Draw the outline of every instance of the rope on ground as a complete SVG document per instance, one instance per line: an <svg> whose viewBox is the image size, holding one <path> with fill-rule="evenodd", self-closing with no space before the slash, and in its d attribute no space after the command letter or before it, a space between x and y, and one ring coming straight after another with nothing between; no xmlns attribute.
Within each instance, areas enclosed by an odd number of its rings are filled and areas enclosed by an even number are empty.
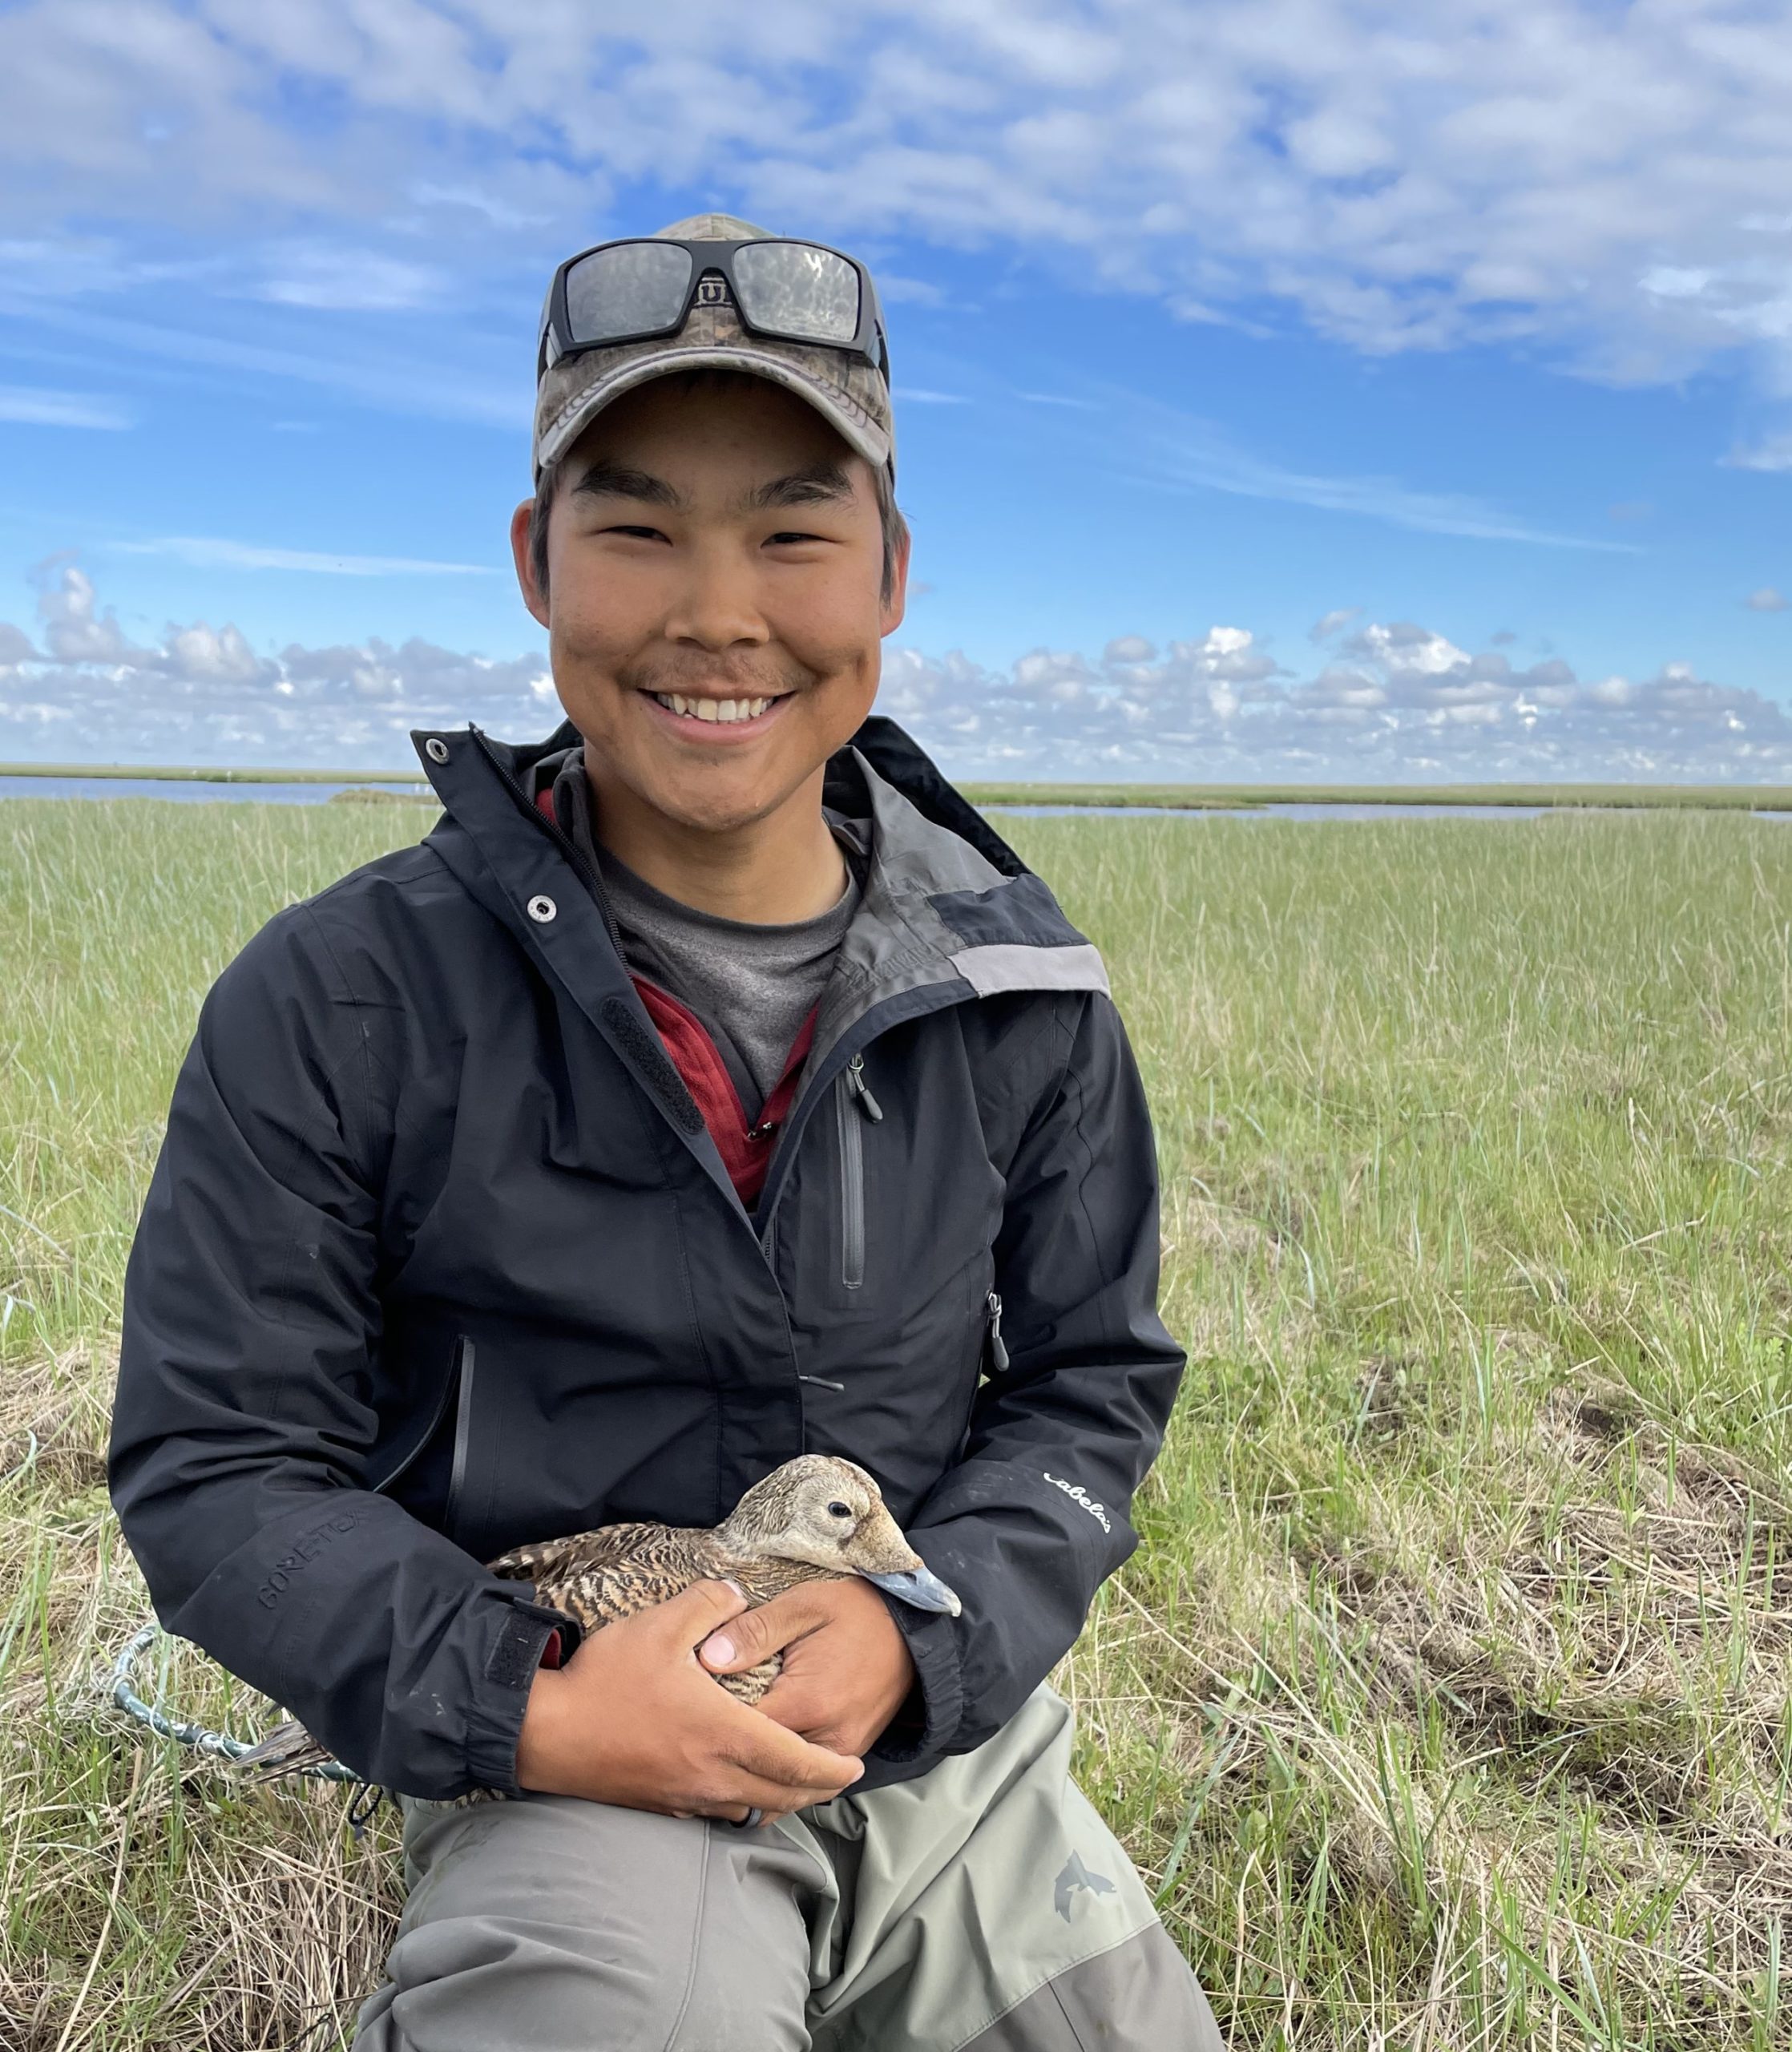
<svg viewBox="0 0 1792 2052"><path fill-rule="evenodd" d="M134 1686L135 1664L152 1644L167 1634L152 1620L138 1629L118 1655L111 1670L111 1699L135 1721L159 1735L196 1752L235 1761L252 1750L250 1744L192 1721L176 1722L138 1695ZM340 1763L333 1761L294 1770L296 1775L364 1787L360 1776Z"/></svg>

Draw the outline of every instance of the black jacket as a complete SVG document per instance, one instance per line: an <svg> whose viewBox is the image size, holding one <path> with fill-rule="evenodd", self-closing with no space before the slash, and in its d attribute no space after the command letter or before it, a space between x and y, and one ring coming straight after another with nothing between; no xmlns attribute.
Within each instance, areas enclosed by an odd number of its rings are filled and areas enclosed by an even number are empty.
<svg viewBox="0 0 1792 2052"><path fill-rule="evenodd" d="M512 1545L631 1518L711 1525L771 1467L806 1449L841 1452L870 1468L926 1561L964 1599L958 1620L893 1608L917 1662L923 1715L885 1735L861 1786L905 1778L995 1733L1075 1639L1095 1589L1132 1551L1129 1498L1156 1451L1183 1363L1154 1311L1158 1254L1156 1170L1146 1105L1099 957L1034 877L898 728L873 719L829 768L828 803L866 820L870 862L794 1105L750 1216L633 990L575 850L529 802L534 765L577 736L513 751L470 729L417 737L446 814L422 844L379 860L271 921L218 980L184 1068L129 1267L111 1464L112 1496L163 1622L283 1704L369 1779L424 1797L513 1786L520 1718L554 1614L479 1564Z"/></svg>

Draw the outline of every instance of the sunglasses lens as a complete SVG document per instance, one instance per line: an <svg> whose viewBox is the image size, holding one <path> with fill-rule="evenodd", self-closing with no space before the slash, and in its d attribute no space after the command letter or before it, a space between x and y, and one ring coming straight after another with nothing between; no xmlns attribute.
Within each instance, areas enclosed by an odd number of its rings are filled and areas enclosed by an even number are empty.
<svg viewBox="0 0 1792 2052"><path fill-rule="evenodd" d="M756 326L789 337L844 345L852 343L859 329L859 275L852 265L832 252L809 244L763 240L740 248L734 255L734 275L744 313Z"/></svg>
<svg viewBox="0 0 1792 2052"><path fill-rule="evenodd" d="M646 240L619 244L593 252L571 268L565 279L569 340L575 345L600 343L668 328L679 318L691 277L692 258L688 252L673 244Z"/></svg>

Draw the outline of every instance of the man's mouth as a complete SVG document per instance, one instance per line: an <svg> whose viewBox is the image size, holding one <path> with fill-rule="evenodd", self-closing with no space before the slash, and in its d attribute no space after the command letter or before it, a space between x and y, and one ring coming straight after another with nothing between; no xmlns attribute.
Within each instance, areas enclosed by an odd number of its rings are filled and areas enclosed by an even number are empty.
<svg viewBox="0 0 1792 2052"><path fill-rule="evenodd" d="M787 694L721 698L650 691L648 694L655 702L676 717L700 723L722 725L738 725L760 718Z"/></svg>

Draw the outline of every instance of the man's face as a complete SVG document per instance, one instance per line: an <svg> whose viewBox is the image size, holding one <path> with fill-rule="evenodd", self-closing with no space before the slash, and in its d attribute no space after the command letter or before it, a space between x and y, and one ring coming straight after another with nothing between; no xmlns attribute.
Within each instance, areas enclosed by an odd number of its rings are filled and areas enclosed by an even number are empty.
<svg viewBox="0 0 1792 2052"><path fill-rule="evenodd" d="M726 832L771 814L803 790L866 717L877 690L881 640L902 619L902 563L890 601L882 599L882 540L870 468L809 406L763 379L657 380L607 407L565 460L548 527L548 590L538 589L528 555L527 503L512 521L518 572L530 610L549 630L554 682L567 713L583 736L599 788L692 830Z"/></svg>

